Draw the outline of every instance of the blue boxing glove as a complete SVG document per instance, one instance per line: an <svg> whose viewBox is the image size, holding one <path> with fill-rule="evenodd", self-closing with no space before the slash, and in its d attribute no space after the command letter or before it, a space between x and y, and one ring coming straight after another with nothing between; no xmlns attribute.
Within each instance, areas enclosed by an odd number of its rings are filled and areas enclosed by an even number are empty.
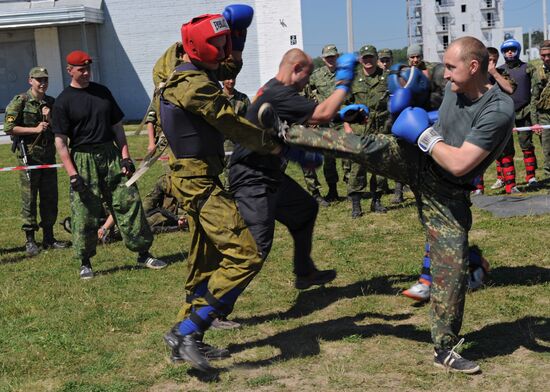
<svg viewBox="0 0 550 392"><path fill-rule="evenodd" d="M234 4L226 7L223 12L224 19L226 19L231 30L232 50L239 51L243 51L246 39L247 28L249 27L253 19L254 11L252 7L242 4Z"/></svg>
<svg viewBox="0 0 550 392"><path fill-rule="evenodd" d="M367 118L369 114L369 110L367 106L362 104L351 104L344 107L339 111L337 113L333 121L339 123L337 122L360 123L364 123Z"/></svg>
<svg viewBox="0 0 550 392"><path fill-rule="evenodd" d="M299 164L302 168L307 169L314 170L318 168L322 165L323 161L323 155L317 152L312 152L303 150L299 148L290 146L286 146L283 150L283 157L289 161L295 162Z"/></svg>
<svg viewBox="0 0 550 392"><path fill-rule="evenodd" d="M432 111L428 112L428 116L430 125L432 125L436 123L438 121L439 117L439 111L437 110Z"/></svg>
<svg viewBox="0 0 550 392"><path fill-rule="evenodd" d="M336 63L335 77L336 85L336 89L343 89L346 93L349 92L352 81L353 82L356 64L357 64L357 59L355 55L350 53L346 53L339 56Z"/></svg>
<svg viewBox="0 0 550 392"><path fill-rule="evenodd" d="M412 98L412 91L407 88L397 88L391 96L390 94L388 105L388 109L391 114L396 116L400 113L407 107L411 106Z"/></svg>
<svg viewBox="0 0 550 392"><path fill-rule="evenodd" d="M434 147L438 142L443 141L443 138L430 126L428 114L425 110L417 107L409 107L404 109L395 121L391 130L394 135L403 139L412 144L418 144L418 147L424 152L431 154Z"/></svg>

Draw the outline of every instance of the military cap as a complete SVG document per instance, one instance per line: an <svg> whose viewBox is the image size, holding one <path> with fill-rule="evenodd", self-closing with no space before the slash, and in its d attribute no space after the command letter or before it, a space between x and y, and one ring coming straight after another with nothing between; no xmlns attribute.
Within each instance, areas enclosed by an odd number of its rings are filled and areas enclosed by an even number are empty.
<svg viewBox="0 0 550 392"><path fill-rule="evenodd" d="M359 55L362 57L364 56L371 55L376 57L378 52L377 51L376 47L375 47L372 45L367 44L362 46L359 51Z"/></svg>
<svg viewBox="0 0 550 392"><path fill-rule="evenodd" d="M420 45L418 44L413 44L409 46L407 50L407 56L410 57L416 55L422 55L422 49Z"/></svg>
<svg viewBox="0 0 550 392"><path fill-rule="evenodd" d="M338 55L338 51L335 45L333 44L327 44L329 45L325 45L322 50L322 57L336 56Z"/></svg>
<svg viewBox="0 0 550 392"><path fill-rule="evenodd" d="M68 54L66 58L67 64L74 66L82 66L87 65L92 63L92 58L85 52L80 50L76 50Z"/></svg>
<svg viewBox="0 0 550 392"><path fill-rule="evenodd" d="M49 77L47 69L43 67L37 66L39 67L33 67L29 72L29 77L32 78L43 78L43 77L47 78Z"/></svg>
<svg viewBox="0 0 550 392"><path fill-rule="evenodd" d="M381 49L378 53L378 56L379 58L390 57L390 58L393 57L393 53L391 49L387 48L383 48L385 49Z"/></svg>

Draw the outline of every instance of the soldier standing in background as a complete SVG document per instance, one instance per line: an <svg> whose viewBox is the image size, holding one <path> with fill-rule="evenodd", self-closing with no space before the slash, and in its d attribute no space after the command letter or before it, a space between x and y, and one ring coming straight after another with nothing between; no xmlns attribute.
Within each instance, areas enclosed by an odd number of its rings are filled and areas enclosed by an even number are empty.
<svg viewBox="0 0 550 392"><path fill-rule="evenodd" d="M57 151L70 178L71 194L72 229L75 257L81 263L80 272L80 279L90 279L94 276L90 260L96 253L98 221L103 215L102 201L106 203L118 226L126 246L133 251L138 252L137 263L152 269L160 269L166 267L166 263L153 257L149 252L153 239L151 231L147 223L137 187L133 185L129 187L124 186L125 177L129 177L136 169L131 159L122 123L123 114L111 93L106 87L90 81L91 76L90 67L92 60L88 54L82 51L72 51L67 57L67 71L71 77L71 82L58 97L53 109L53 129Z"/></svg>
<svg viewBox="0 0 550 392"><path fill-rule="evenodd" d="M329 97L335 89L335 76L336 62L339 55L335 44L328 44L323 47L321 57L324 64L322 67L315 69L311 76L309 83L304 90L306 97L320 103ZM324 156L323 173L329 189L327 195L323 198L320 193L321 187L315 170L303 168L304 177L307 189L312 195L320 206L327 206L329 202L338 201L337 183L339 179L336 164L336 159L330 155ZM340 130L343 129L342 125L329 123L329 127Z"/></svg>
<svg viewBox="0 0 550 392"><path fill-rule="evenodd" d="M356 74L347 103L352 104L365 104L369 109L369 117L366 125L356 124L351 125L351 130L358 135L385 133L389 131L388 126L389 115L387 104L389 95L387 87L387 74L377 65L378 55L377 49L372 45L364 45L359 49L360 62L357 67ZM366 186L367 173L366 166L361 163L352 162L348 188L348 194L352 203L352 218L362 217L361 198ZM384 214L387 210L381 203L380 197L382 192L378 190L377 176L373 174L370 179L369 186L372 197L370 211Z"/></svg>
<svg viewBox="0 0 550 392"><path fill-rule="evenodd" d="M520 60L521 49L521 45L516 39L510 39L503 42L500 48L500 50L504 57L505 63L497 68L505 70L516 83L517 87L511 96L514 102L515 116L515 127L531 126L533 123L532 117L536 117L535 99L530 90L538 84L538 80L535 67ZM518 132L518 138L521 150L522 150L526 173L525 179L529 187L537 187L538 183L535 174L537 163L535 153L535 148L532 139L532 131Z"/></svg>
<svg viewBox="0 0 550 392"><path fill-rule="evenodd" d="M392 50L388 48L383 48L385 49L381 49L378 53L378 66L384 70L385 71L389 71L390 68L393 63L393 54Z"/></svg>
<svg viewBox="0 0 550 392"><path fill-rule="evenodd" d="M13 138L14 144L19 151L18 157L21 165L55 164L55 150L54 137L50 127L50 110L54 103L54 98L45 94L48 88L48 71L42 67L33 67L29 73L29 79L30 89L26 92L15 96L6 108L4 127L4 131ZM56 240L52 231L57 218L58 204L57 169L20 171L20 179L22 199L22 216L23 222L22 229L26 235L26 254L33 257L41 251L35 241L35 231L39 231L39 225L43 230L43 248L59 249L69 247L68 243ZM37 196L40 201L40 226L37 222Z"/></svg>
<svg viewBox="0 0 550 392"><path fill-rule="evenodd" d="M534 131L542 135L542 147L544 158L544 174L546 178L550 177L550 129L543 129L539 124L550 125L550 85L549 81L550 75L550 40L545 40L540 47L540 54L543 64L537 69L538 79L538 83L533 86L533 96L535 100L536 110L533 117L533 121L536 125L532 127Z"/></svg>

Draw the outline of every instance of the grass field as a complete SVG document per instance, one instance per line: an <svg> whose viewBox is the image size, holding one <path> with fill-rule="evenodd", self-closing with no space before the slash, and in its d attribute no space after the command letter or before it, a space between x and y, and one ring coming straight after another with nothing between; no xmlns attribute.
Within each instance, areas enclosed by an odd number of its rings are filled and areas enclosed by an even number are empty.
<svg viewBox="0 0 550 392"><path fill-rule="evenodd" d="M433 367L427 306L417 306L399 293L417 279L423 251L423 237L411 194L401 207L392 207L387 215L366 214L362 219L351 220L349 202L342 202L320 210L316 228L313 257L320 267L338 269L338 278L330 285L301 292L294 289L291 263L292 243L284 227L277 227L273 250L262 271L239 300L231 317L245 325L238 331L208 331L206 341L231 349L232 358L213 364L221 369L218 379L206 380L184 364L172 365L162 335L172 325L182 300L189 236L185 233L161 234L154 240L153 253L169 262L168 268L156 272L136 267L135 256L120 243L99 247L93 262L96 278L85 282L78 280L78 263L73 260L71 250L47 251L31 259L25 257L19 214L19 186L16 172L1 173L0 266L0 391L78 391L87 392L158 391L404 391L471 391L550 391L550 215L499 219L475 208L470 243L479 245L492 266L491 280L484 289L468 294L462 333L466 340L463 355L480 363L484 372L476 376L453 375ZM69 215L67 175L59 170L60 218ZM157 163L139 184L143 196L164 168ZM129 138L133 157L143 156L146 142L144 137ZM17 163L7 146L0 146L2 167ZM517 159L518 181L524 176L523 162ZM494 167L486 174L486 185L494 183ZM58 239L71 239L58 225L56 232ZM290 167L291 174L302 182L297 167ZM384 196L384 204L388 205L390 196ZM370 201L363 201L366 210Z"/></svg>

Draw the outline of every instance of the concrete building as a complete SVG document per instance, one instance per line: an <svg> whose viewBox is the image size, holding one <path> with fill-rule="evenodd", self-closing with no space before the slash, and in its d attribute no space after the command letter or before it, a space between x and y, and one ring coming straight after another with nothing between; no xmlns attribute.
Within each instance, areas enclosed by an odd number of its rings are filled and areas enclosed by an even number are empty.
<svg viewBox="0 0 550 392"><path fill-rule="evenodd" d="M503 0L407 0L407 9L409 44L418 43L423 47L424 58L428 61L442 61L443 54L450 42L462 36L473 36L479 39L487 46L499 47L505 39L515 38L521 43L523 31L521 27L504 28Z"/></svg>
<svg viewBox="0 0 550 392"><path fill-rule="evenodd" d="M220 13L226 5L236 2L228 0L188 0L184 1L162 0L150 1L138 0L0 0L0 113L4 110L10 99L16 94L28 90L28 71L32 66L41 65L48 69L50 77L49 95L56 96L70 82L65 70L65 56L73 50L80 49L87 51L93 58L93 79L109 87L125 113L127 120L141 120L152 96L153 88L151 73L154 63L167 47L181 39L180 32L181 25L195 16L206 13ZM247 45L245 49L245 65L237 81L237 89L253 96L257 88L275 74L283 53L292 47L303 48L301 21L301 0L238 0L255 8L254 22L248 32Z"/></svg>

